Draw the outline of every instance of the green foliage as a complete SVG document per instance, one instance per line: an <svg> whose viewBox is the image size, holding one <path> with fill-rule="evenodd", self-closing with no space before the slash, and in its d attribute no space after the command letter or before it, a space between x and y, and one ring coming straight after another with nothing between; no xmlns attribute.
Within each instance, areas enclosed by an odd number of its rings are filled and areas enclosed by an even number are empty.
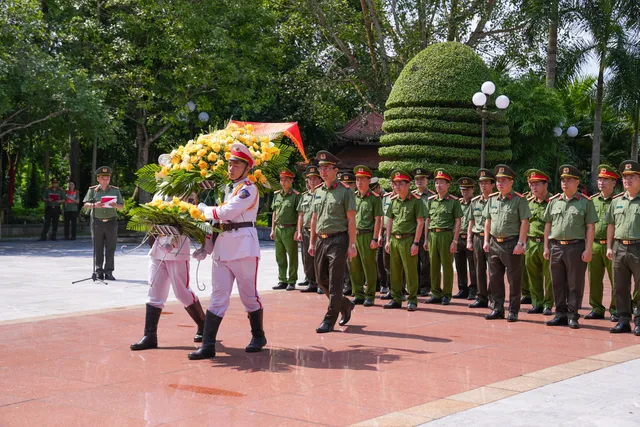
<svg viewBox="0 0 640 427"><path fill-rule="evenodd" d="M437 163L420 160L413 161L386 161L380 162L379 167L380 172L390 177L391 172L396 169L401 169L409 171L419 167L432 171L438 168L444 168L451 174L456 177L466 176L475 177L478 168L474 166L468 166L456 165L449 163Z"/></svg>
<svg viewBox="0 0 640 427"><path fill-rule="evenodd" d="M481 145L481 138L448 133L440 133L430 132L420 133L404 132L402 133L394 133L383 135L380 139L381 145L407 145L411 144L426 145L435 144L444 147L464 147L479 148ZM510 147L510 138L486 138L485 144L487 148L496 147L494 148Z"/></svg>
<svg viewBox="0 0 640 427"><path fill-rule="evenodd" d="M407 118L394 120L386 119L382 126L382 130L388 133L413 132L428 132L451 133L474 136L481 134L482 128L481 124L460 122L441 120L428 120ZM509 126L487 126L487 136L508 137L509 133Z"/></svg>
<svg viewBox="0 0 640 427"><path fill-rule="evenodd" d="M386 103L386 108L403 107L427 107L431 106L450 107L470 107L473 94L478 91L483 82L491 79L491 74L484 62L471 48L460 43L451 42L435 44L420 52L408 63L400 74Z"/></svg>
<svg viewBox="0 0 640 427"><path fill-rule="evenodd" d="M388 147L380 147L379 154L384 157L399 159L413 159L417 158L424 159L437 159L450 162L454 164L460 162L476 161L480 156L480 150L474 150L462 148L443 147L434 145L397 145ZM511 150L494 151L490 150L485 151L486 161L494 163L504 163L510 161L512 157Z"/></svg>
<svg viewBox="0 0 640 427"><path fill-rule="evenodd" d="M216 231L209 223L191 221L173 213L146 205L141 205L132 209L129 214L130 219L127 225L127 230L142 232L149 232L153 230L154 225L168 225L177 228L180 234L184 235L197 241L203 246L206 234L210 234Z"/></svg>

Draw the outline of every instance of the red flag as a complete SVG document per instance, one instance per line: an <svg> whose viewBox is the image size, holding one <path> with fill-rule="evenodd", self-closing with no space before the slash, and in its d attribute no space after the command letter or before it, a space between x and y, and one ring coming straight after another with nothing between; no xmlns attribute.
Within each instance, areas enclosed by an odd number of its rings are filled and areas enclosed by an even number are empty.
<svg viewBox="0 0 640 427"><path fill-rule="evenodd" d="M297 122L281 123L270 123L248 122L232 120L229 122L240 126L244 126L250 123L254 128L254 134L258 136L268 136L272 134L283 134L293 141L294 144L297 148L306 162L309 162L304 150L299 128Z"/></svg>

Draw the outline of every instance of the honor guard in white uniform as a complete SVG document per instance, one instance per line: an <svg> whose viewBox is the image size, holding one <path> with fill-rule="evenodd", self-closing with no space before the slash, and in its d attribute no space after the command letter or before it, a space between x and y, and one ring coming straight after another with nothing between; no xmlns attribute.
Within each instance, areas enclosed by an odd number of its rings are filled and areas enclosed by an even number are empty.
<svg viewBox="0 0 640 427"><path fill-rule="evenodd" d="M157 331L160 315L168 296L170 286L172 286L175 296L184 306L187 312L197 325L197 332L194 338L194 342L202 342L202 337L205 318L204 312L198 297L190 288L189 264L190 260L190 241L188 237L181 235L177 236L157 236L149 253L148 279L149 283L148 300L147 298L144 336L140 341L130 345L131 350L142 350L158 348ZM155 200L162 196L154 196Z"/></svg>
<svg viewBox="0 0 640 427"><path fill-rule="evenodd" d="M220 206L210 207L198 205L207 218L219 222L216 226L221 230L214 244L205 246L212 246L212 291L210 303L206 315L202 347L195 352L189 353L189 359L196 360L215 357L215 342L218 329L228 307L234 281L236 281L240 297L250 320L252 340L245 350L249 352L259 352L267 343L263 328L263 307L257 291L257 274L260 249L255 223L258 211L259 195L257 188L247 178L249 172L254 165L254 160L247 147L240 143L236 143L232 145L228 166L228 173L232 183L225 193L224 201Z"/></svg>

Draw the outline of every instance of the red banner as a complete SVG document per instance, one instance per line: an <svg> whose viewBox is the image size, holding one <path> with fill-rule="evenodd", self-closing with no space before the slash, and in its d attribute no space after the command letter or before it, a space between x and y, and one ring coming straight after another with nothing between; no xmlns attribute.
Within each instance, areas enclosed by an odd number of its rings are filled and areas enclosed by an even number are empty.
<svg viewBox="0 0 640 427"><path fill-rule="evenodd" d="M292 140L294 144L299 151L306 162L309 162L305 152L297 122L283 123L268 123L248 122L232 120L229 122L239 126L243 126L250 123L254 128L254 134L260 136L267 136L275 134L279 135L283 134L287 137Z"/></svg>

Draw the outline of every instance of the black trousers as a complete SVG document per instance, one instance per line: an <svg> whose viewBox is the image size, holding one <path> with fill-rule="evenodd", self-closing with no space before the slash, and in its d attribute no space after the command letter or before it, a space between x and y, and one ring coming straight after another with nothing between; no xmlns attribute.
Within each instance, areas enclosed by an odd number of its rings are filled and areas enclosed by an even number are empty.
<svg viewBox="0 0 640 427"><path fill-rule="evenodd" d="M78 211L65 211L63 216L64 218L64 236L66 240L70 238L75 239L76 237L77 223Z"/></svg>
<svg viewBox="0 0 640 427"><path fill-rule="evenodd" d="M95 218L92 227L92 234L95 252L96 272L99 273L112 273L114 269L114 257L117 239L117 227L118 225L115 217L107 221L103 221L102 219Z"/></svg>
<svg viewBox="0 0 640 427"><path fill-rule="evenodd" d="M585 285L585 274L588 264L582 261L582 254L585 249L585 241L568 245L564 245L551 241L550 246L550 269L557 316L561 316L576 320L580 317L578 310L581 308ZM614 273L614 280L618 279Z"/></svg>
<svg viewBox="0 0 640 427"><path fill-rule="evenodd" d="M482 301L488 301L489 293L487 275L488 259L488 255L483 251L484 237L474 232L473 237L473 260L478 291L477 290L478 299Z"/></svg>
<svg viewBox="0 0 640 427"><path fill-rule="evenodd" d="M513 239L505 242L499 243L491 237L489 257L490 285L491 292L494 299L494 306L495 310L504 311L505 295L505 280L504 282L505 270L510 285L509 300L509 312L519 313L520 308L520 303L522 284L522 271L524 263L524 254L520 255L514 255L513 251L517 243L517 239Z"/></svg>
<svg viewBox="0 0 640 427"><path fill-rule="evenodd" d="M472 288L477 288L476 274L473 257L474 257L474 252L466 248L466 236L464 239L460 237L457 242L457 246L454 258L458 281L458 289L463 290L469 287Z"/></svg>
<svg viewBox="0 0 640 427"><path fill-rule="evenodd" d="M385 234L383 231L383 236L382 245L378 247L376 255L377 271L377 286L380 288L384 287L389 288L389 282L388 259L385 265L385 255L387 255L384 249L384 242Z"/></svg>
<svg viewBox="0 0 640 427"><path fill-rule="evenodd" d="M429 252L424 249L424 234L422 234L419 242L418 265L419 289L421 291L431 291L431 280L430 263L430 259Z"/></svg>
<svg viewBox="0 0 640 427"><path fill-rule="evenodd" d="M622 322L629 322L631 318L633 301L630 296L631 292L631 283L633 279L635 285L635 289L639 289L640 283L640 245L625 245L615 240L613 248L613 260L614 294L617 312ZM636 316L634 320L636 325L640 325L640 317Z"/></svg>
<svg viewBox="0 0 640 427"><path fill-rule="evenodd" d="M59 206L54 207L45 207L44 224L41 235L41 239L45 240L48 233L50 227L51 229L51 235L50 237L52 240L56 238L57 231L61 210Z"/></svg>
<svg viewBox="0 0 640 427"><path fill-rule="evenodd" d="M303 228L302 233L302 255L303 267L306 279L308 281L310 286L314 286L317 284L316 277L314 261L314 257L309 254L308 250L310 242L310 230L306 228Z"/></svg>
<svg viewBox="0 0 640 427"><path fill-rule="evenodd" d="M317 284L323 290L325 295L329 298L329 305L323 321L334 326L340 313L345 313L351 303L349 299L343 295L342 291L344 284L344 278L346 270L347 258L349 239L347 232L343 232L324 239L318 237L315 246L315 253L314 260Z"/></svg>

